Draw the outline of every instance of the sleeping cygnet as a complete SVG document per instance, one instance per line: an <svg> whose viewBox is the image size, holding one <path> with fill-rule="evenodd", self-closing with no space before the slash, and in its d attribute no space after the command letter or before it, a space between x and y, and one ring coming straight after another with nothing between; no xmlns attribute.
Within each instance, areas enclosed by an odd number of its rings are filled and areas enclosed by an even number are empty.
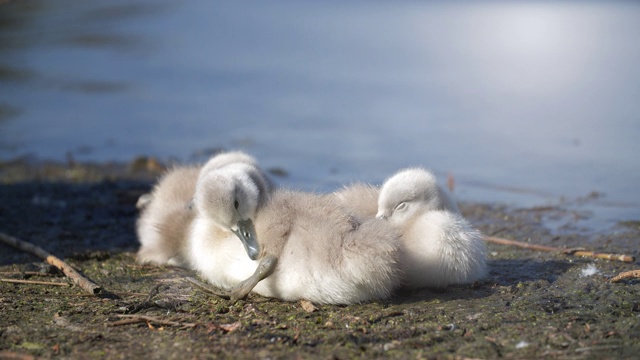
<svg viewBox="0 0 640 360"><path fill-rule="evenodd" d="M290 301L304 299L320 304L347 304L388 297L399 284L401 274L397 265L399 244L397 231L386 222L373 217L360 223L354 219L334 196L312 194L286 190L276 190L264 200L261 190L251 177L225 172L216 177L202 178L197 187L195 201L199 214L191 232L191 255L195 259L194 266L204 278L214 285L231 289L224 293L235 299L243 297L251 291L261 295ZM249 260L242 248L241 242L253 260ZM227 219L224 225L212 218ZM236 239L230 230L235 230ZM219 177L232 177L225 180Z"/></svg>
<svg viewBox="0 0 640 360"><path fill-rule="evenodd" d="M385 186L396 189L395 193L390 194L402 198L421 198L425 210L445 210L457 214L461 213L455 201L447 191L438 185L435 176L429 171L419 168L412 168L399 172L387 181ZM378 213L378 201L381 189L380 187L365 183L354 183L343 188L333 193L340 201L344 203L348 211L360 219L365 219L371 217L375 217ZM411 188L402 186L406 183L412 183L416 185ZM396 199L391 199L388 201L396 201ZM388 190L385 196L389 196Z"/></svg>
<svg viewBox="0 0 640 360"><path fill-rule="evenodd" d="M378 218L385 219L402 233L402 246L400 262L405 273L404 285L408 288L433 287L444 287L448 285L468 283L481 279L486 273L486 248L481 234L472 228L468 222L460 215L455 204L449 197L442 197L443 192L438 187L432 174L424 169L412 168L397 173L386 181L381 188L378 200Z"/></svg>

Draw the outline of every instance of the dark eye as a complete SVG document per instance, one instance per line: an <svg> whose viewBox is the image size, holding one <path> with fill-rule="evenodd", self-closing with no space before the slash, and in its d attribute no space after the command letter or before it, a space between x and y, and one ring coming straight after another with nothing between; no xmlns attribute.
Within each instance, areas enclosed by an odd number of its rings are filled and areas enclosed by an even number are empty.
<svg viewBox="0 0 640 360"><path fill-rule="evenodd" d="M235 209L238 209L239 205L239 203L237 199L236 201L235 199L234 204Z"/></svg>
<svg viewBox="0 0 640 360"><path fill-rule="evenodd" d="M401 202L403 203L398 204L395 209L395 211L401 211L405 209L407 205L405 202Z"/></svg>

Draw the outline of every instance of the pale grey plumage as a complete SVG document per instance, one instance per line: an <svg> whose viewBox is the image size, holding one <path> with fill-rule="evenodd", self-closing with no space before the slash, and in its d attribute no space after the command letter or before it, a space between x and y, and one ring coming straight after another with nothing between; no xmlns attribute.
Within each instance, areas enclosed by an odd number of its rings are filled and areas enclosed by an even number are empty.
<svg viewBox="0 0 640 360"><path fill-rule="evenodd" d="M194 203L197 213L196 222L212 222L227 231L231 231L236 233L247 249L247 253L252 259L256 259L259 254L259 250L256 246L255 239L252 239L251 229L246 229L241 225L254 218L258 208L268 200L272 188L265 175L258 167L245 163L233 163L201 174L197 183L194 198Z"/></svg>
<svg viewBox="0 0 640 360"><path fill-rule="evenodd" d="M261 295L288 300L306 299L316 303L346 304L388 297L399 284L401 274L397 267L398 249L398 232L385 222L372 217L365 221L360 221L345 210L343 204L332 195L321 195L285 190L275 190L266 202L258 207L253 221L261 251L261 259L277 259L277 263L265 279L248 288ZM191 233L192 252L196 269L211 283L217 286L232 287L248 278L258 267L258 262L253 262L242 256L238 240L228 233L220 232L221 227L214 221L204 218L196 222ZM241 193L257 195L252 191L247 190ZM254 188L250 183L244 183L248 189ZM206 186L216 186L218 182ZM205 207L213 204L205 203Z"/></svg>
<svg viewBox="0 0 640 360"><path fill-rule="evenodd" d="M361 221L375 217L378 210L378 205L377 203L380 191L379 187L364 183L355 183L342 188L332 194L342 203L346 210L348 212Z"/></svg>
<svg viewBox="0 0 640 360"><path fill-rule="evenodd" d="M437 184L435 176L427 170L420 168L409 168L395 174L386 181L381 188L366 184L359 183L348 186L334 193L334 196L342 202L346 209L359 219L364 219L376 216L385 219L401 233L400 259L399 265L403 271L403 287L408 288L431 287L442 287L452 284L467 283L481 278L485 273L485 247L480 234L462 217L457 206L451 196Z"/></svg>
<svg viewBox="0 0 640 360"><path fill-rule="evenodd" d="M188 263L188 251L185 241L189 226L193 218L194 212L188 206L193 196L200 169L196 167L190 167L178 166L168 171L158 182L151 193L143 195L139 201L139 205L142 209L136 224L136 230L141 246L137 254L138 261L142 263L149 263L159 265L167 264L185 267Z"/></svg>
<svg viewBox="0 0 640 360"><path fill-rule="evenodd" d="M397 267L398 253L398 233L384 222L374 218L360 221L346 212L341 202L331 195L321 195L283 190L274 193L271 200L259 211L255 220L256 231L264 253L274 255L278 258L279 266L257 291L287 300L306 299L316 303L339 303L346 304L388 297L398 285L401 274Z"/></svg>
<svg viewBox="0 0 640 360"><path fill-rule="evenodd" d="M447 196L442 195L446 193L437 186L434 176L428 171L418 168L412 168L398 172L382 185L378 201L378 217L386 219L402 233L402 242L400 262L403 267L405 275L405 286L410 288L425 287L442 287L453 284L469 283L482 278L486 273L486 249L482 236L463 218L453 200Z"/></svg>
<svg viewBox="0 0 640 360"><path fill-rule="evenodd" d="M378 211L377 215L380 217L391 217L396 211L398 206L414 204L420 204L419 208L423 211L430 210L446 210L458 214L460 213L459 208L448 192L438 185L436 178L431 172L421 168L408 168L397 173L385 181L381 190L378 201ZM396 221L400 216L396 215Z"/></svg>
<svg viewBox="0 0 640 360"><path fill-rule="evenodd" d="M237 151L218 154L213 157L202 167L178 166L171 169L160 179L151 193L142 195L139 199L137 205L141 212L137 222L136 229L141 246L138 252L138 260L143 263L150 263L158 265L165 264L183 266L188 266L190 262L190 252L187 237L191 224L195 217L196 211L193 207L193 199L196 193L196 186L201 176L208 176L223 168L228 168L231 172L239 164L250 166L257 165L256 159L245 153ZM271 187L271 183L264 175L260 179L256 178L255 182L265 189ZM268 189L263 192L268 193Z"/></svg>

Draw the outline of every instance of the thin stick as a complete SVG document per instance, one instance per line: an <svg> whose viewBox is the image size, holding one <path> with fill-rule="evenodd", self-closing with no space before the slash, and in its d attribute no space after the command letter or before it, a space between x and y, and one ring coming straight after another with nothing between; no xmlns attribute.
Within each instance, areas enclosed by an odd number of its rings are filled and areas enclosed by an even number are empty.
<svg viewBox="0 0 640 360"><path fill-rule="evenodd" d="M23 354L6 350L0 350L0 359L24 360L32 360L36 359L36 357L28 354Z"/></svg>
<svg viewBox="0 0 640 360"><path fill-rule="evenodd" d="M18 271L7 271L5 272L0 272L0 275L32 275L44 277L49 276L55 276L55 274L46 273L34 271L26 271L22 272Z"/></svg>
<svg viewBox="0 0 640 360"><path fill-rule="evenodd" d="M52 282L38 281L26 280L14 279L10 279L0 278L0 282L14 283L23 284L45 285L62 286L69 286L69 284L67 283Z"/></svg>
<svg viewBox="0 0 640 360"><path fill-rule="evenodd" d="M215 289L220 291L215 291L212 286L204 283L192 277L185 277L184 279L190 282L194 285L195 285L202 290L210 294L223 297L224 296L222 296L218 294L224 292L224 290L220 289ZM230 298L227 295L226 299Z"/></svg>
<svg viewBox="0 0 640 360"><path fill-rule="evenodd" d="M547 246L534 244L505 239L504 238L490 237L485 237L485 241L492 243L504 245L513 246L519 247L532 250L536 250L548 252L561 252L563 249Z"/></svg>
<svg viewBox="0 0 640 360"><path fill-rule="evenodd" d="M118 296L148 296L148 294L146 293L123 292L122 292L118 292L114 293L110 293L111 295ZM76 297L85 297L94 296L93 294L89 294L84 293L80 294L64 294L64 295Z"/></svg>
<svg viewBox="0 0 640 360"><path fill-rule="evenodd" d="M611 279L610 278L610 282L617 282L621 281L625 279L634 278L640 278L640 270L633 270L629 271L623 272Z"/></svg>
<svg viewBox="0 0 640 360"><path fill-rule="evenodd" d="M103 288L84 277L69 265L60 259L51 254L45 250L39 247L24 241L0 232L0 241L26 252L28 252L43 259L48 263L58 268L77 285L86 291L91 294L99 294Z"/></svg>
<svg viewBox="0 0 640 360"><path fill-rule="evenodd" d="M178 326L190 328L196 327L198 325L195 323L184 323L162 319L150 316L140 315L116 315L120 318L123 318L123 320L117 321L110 324L110 326L115 326L124 325L143 322L146 323L153 323L161 325L172 326Z"/></svg>
<svg viewBox="0 0 640 360"><path fill-rule="evenodd" d="M633 263L635 260L634 256L623 254L596 253L594 252L578 250L574 251L570 249L562 251L565 253L572 254L576 256L597 258L602 259L613 261L619 261L629 263Z"/></svg>
<svg viewBox="0 0 640 360"><path fill-rule="evenodd" d="M556 252L568 255L572 255L584 257L596 258L631 263L635 261L634 256L623 254L619 254L597 253L588 251L567 249L528 243L500 238L496 237L486 236L485 241L492 243L504 245L513 246L534 250L549 252Z"/></svg>

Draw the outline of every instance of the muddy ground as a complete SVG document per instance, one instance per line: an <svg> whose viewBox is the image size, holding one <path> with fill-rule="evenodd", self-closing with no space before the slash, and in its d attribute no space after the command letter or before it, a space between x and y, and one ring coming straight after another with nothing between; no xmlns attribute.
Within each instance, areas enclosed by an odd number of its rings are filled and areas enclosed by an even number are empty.
<svg viewBox="0 0 640 360"><path fill-rule="evenodd" d="M0 282L0 358L150 358L154 359L223 358L532 358L636 358L640 352L640 282L633 280L613 284L607 280L618 273L639 268L638 264L578 258L490 244L489 277L477 284L399 294L387 301L348 306L317 306L311 313L299 303L284 302L253 295L236 303L209 296L182 279L189 271L168 267L140 266L133 260L137 246L134 228L136 215L135 200L149 189L161 166L154 161L142 158L127 164L33 164L23 160L0 163L0 230L40 246L61 257L105 289L98 297L86 294L77 286L32 285ZM638 257L639 222L622 222L609 234L588 234L571 228L580 214L558 207L518 209L492 204L461 204L467 218L486 234L560 247L588 246L592 250L627 253ZM0 278L52 282L69 284L69 280L39 259L4 245L0 245ZM539 224L545 217L564 224L561 231L550 231ZM596 274L589 275L584 270L595 265Z"/></svg>

